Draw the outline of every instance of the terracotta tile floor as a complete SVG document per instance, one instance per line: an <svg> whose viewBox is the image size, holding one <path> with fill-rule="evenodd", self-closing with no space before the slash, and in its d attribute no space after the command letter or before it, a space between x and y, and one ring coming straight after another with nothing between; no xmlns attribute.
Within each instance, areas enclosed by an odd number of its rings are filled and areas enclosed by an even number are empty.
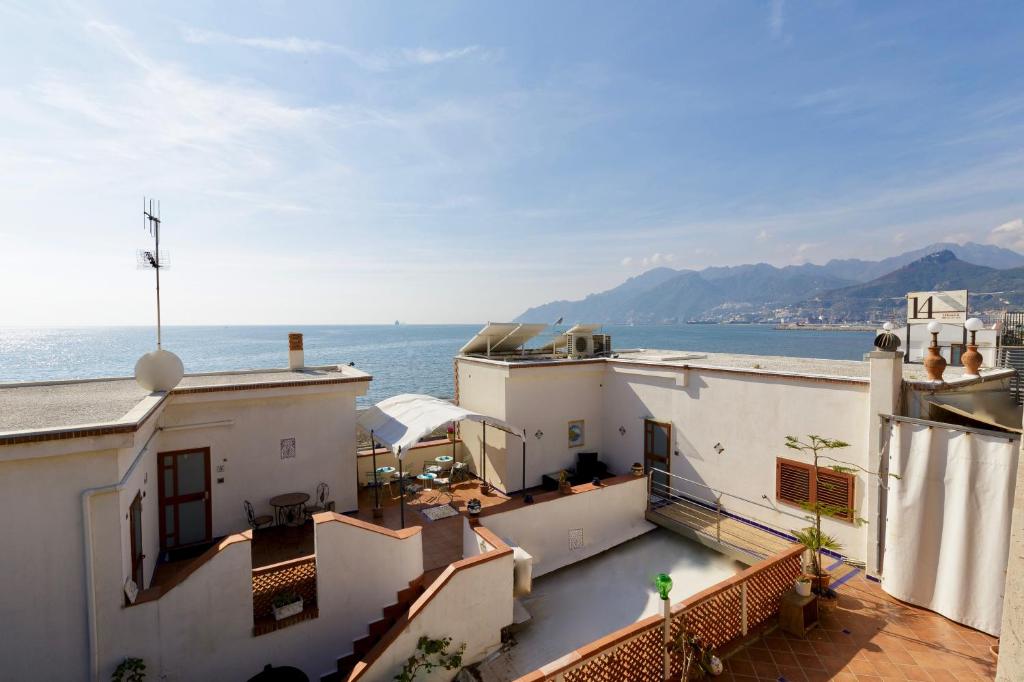
<svg viewBox="0 0 1024 682"><path fill-rule="evenodd" d="M422 526L425 579L429 585L450 563L462 559L462 535L463 527L462 514L429 522L420 512L424 509L449 502L459 512L464 512L468 501L473 498L480 498L482 506L487 507L508 503L510 498L494 491L487 495L480 494L479 481L469 481L453 485L451 495L433 490L424 490L418 493L408 495L405 507L405 527ZM372 488L361 488L359 494L359 511L356 518L393 529L401 528L399 500L393 500L387 488L381 490L380 500L384 515L381 519L373 519L374 494Z"/></svg>
<svg viewBox="0 0 1024 682"><path fill-rule="evenodd" d="M816 682L828 680L847 682L879 682L883 680L920 680L924 682L994 680L995 662L989 649L995 638L952 622L932 612L906 605L885 594L877 583L858 577L841 586L839 607L832 613L822 615L820 624L803 638L775 630L759 638L725 660L725 673L719 679L729 682L753 682L757 681Z"/></svg>

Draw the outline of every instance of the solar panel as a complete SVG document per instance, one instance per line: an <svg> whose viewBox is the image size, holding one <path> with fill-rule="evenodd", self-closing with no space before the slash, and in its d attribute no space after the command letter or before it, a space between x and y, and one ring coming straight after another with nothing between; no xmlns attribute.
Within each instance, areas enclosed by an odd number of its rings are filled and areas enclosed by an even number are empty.
<svg viewBox="0 0 1024 682"><path fill-rule="evenodd" d="M546 328L547 324L503 323L487 323L475 336L460 349L460 354L474 354L503 353L511 352L524 345Z"/></svg>

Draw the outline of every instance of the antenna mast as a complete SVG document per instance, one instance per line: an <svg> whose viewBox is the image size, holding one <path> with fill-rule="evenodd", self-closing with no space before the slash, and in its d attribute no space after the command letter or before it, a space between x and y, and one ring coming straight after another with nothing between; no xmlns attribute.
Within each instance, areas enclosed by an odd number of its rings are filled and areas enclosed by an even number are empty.
<svg viewBox="0 0 1024 682"><path fill-rule="evenodd" d="M169 268L168 255L160 250L160 230L161 226L160 209L160 203L151 199L147 201L144 196L143 207L144 227L154 239L154 247L153 251L143 250L138 251L138 265L140 269L151 269L155 270L156 290L157 337L157 346L158 350L162 348L161 313L160 296L160 270Z"/></svg>

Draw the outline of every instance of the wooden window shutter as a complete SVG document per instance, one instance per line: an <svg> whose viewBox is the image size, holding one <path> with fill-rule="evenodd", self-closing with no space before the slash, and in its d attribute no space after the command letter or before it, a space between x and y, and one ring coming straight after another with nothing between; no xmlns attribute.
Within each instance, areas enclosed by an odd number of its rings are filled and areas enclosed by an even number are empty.
<svg viewBox="0 0 1024 682"><path fill-rule="evenodd" d="M791 460L777 458L776 499L798 505L812 501L812 466Z"/></svg>
<svg viewBox="0 0 1024 682"><path fill-rule="evenodd" d="M854 500L855 477L849 473L837 472L829 468L819 467L817 474L816 499L821 504L842 508L840 512L830 515L834 518L850 521L854 519L855 512L854 507Z"/></svg>

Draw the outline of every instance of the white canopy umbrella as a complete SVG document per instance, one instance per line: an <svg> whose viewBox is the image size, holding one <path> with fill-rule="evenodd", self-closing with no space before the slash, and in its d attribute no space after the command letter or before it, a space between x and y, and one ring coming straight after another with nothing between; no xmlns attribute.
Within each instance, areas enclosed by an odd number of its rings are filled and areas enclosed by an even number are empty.
<svg viewBox="0 0 1024 682"><path fill-rule="evenodd" d="M409 448L438 428L447 424L466 420L486 424L520 437L524 436L524 430L513 426L502 420L470 411L439 398L418 394L402 394L384 400L364 411L358 420L359 426L373 435L376 440L388 446L400 460Z"/></svg>
<svg viewBox="0 0 1024 682"><path fill-rule="evenodd" d="M464 421L475 421L484 426L482 462L486 463L486 427L490 426L521 438L523 445L523 484L525 492L525 431L502 420L467 410L442 399L422 394L401 394L382 401L364 411L358 420L358 426L371 435L371 446L375 452L377 441L387 446L398 459L400 468L405 455L412 446L437 429L447 424ZM402 479L402 524L404 528L404 479Z"/></svg>

